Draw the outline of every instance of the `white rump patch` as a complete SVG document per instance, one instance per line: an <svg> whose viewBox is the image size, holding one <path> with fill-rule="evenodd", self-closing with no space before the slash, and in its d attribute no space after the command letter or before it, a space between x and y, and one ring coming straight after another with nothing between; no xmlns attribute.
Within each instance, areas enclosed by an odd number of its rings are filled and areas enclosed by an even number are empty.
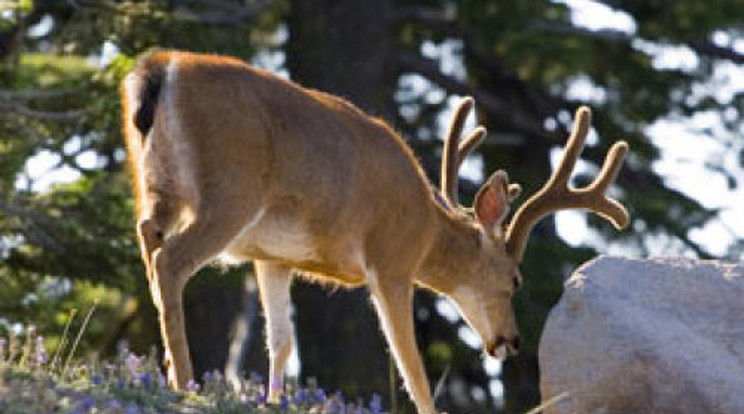
<svg viewBox="0 0 744 414"><path fill-rule="evenodd" d="M174 166L178 180L178 187L184 191L186 197L195 205L199 204L197 198L199 193L195 183L196 182L194 174L192 152L189 144L189 140L183 136L184 132L183 123L179 113L177 102L178 88L176 83L178 75L178 58L173 56L167 66L165 80L163 88L166 126L166 136L173 155Z"/></svg>

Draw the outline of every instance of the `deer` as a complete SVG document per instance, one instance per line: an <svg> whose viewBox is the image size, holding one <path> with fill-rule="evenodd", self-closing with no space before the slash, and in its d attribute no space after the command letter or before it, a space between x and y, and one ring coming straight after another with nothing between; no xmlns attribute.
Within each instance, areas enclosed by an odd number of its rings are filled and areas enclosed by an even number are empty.
<svg viewBox="0 0 744 414"><path fill-rule="evenodd" d="M472 208L463 207L458 200L458 170L466 156L486 137L486 129L478 127L462 140L465 121L475 102L465 97L455 112L444 143L439 190L430 183L406 141L385 122L367 114L342 98L303 87L231 57L164 50L144 54L121 83L123 130L136 201L136 231L152 298L158 313L168 381L171 387L182 390L194 379L184 324L183 289L193 272L214 261L230 264L253 262L266 324L269 365L269 402L277 402L283 389L283 372L294 342L289 284L294 274L340 287L367 287L390 351L408 393L420 414L436 413L427 377L415 340L412 297L417 286L443 295L455 303L467 323L480 335L486 354L501 358L517 353L520 341L510 298L523 282L519 269L531 228L546 215L567 208L588 209L622 229L630 218L621 203L604 195L617 176L628 146L624 141L613 144L595 181L586 188L574 189L567 184L590 126L590 109L580 107L560 165L542 189L521 205L508 224L505 220L521 189L501 170L494 172L477 192Z"/></svg>

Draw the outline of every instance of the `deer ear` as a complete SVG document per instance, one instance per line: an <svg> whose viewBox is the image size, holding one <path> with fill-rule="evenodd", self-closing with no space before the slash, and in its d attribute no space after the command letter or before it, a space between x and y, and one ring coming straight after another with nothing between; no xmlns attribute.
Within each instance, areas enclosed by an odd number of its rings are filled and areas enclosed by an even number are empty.
<svg viewBox="0 0 744 414"><path fill-rule="evenodd" d="M509 203L513 197L517 195L519 190L508 186L508 176L506 172L499 170L493 174L478 192L475 198L474 209L476 217L484 229L488 232L495 235L500 235L502 230L501 224L509 212Z"/></svg>

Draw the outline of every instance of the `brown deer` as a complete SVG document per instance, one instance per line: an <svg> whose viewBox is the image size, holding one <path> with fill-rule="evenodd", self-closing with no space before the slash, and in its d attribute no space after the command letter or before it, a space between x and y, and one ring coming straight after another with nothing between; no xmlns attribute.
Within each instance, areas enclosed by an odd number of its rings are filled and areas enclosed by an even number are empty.
<svg viewBox="0 0 744 414"><path fill-rule="evenodd" d="M433 190L412 153L401 137L383 122L368 115L341 98L299 86L231 58L162 50L144 56L122 83L124 133L132 169L137 205L137 232L153 298L159 313L169 383L182 390L193 377L184 325L182 291L191 274L214 259L229 263L254 262L267 325L270 366L270 401L276 401L282 389L283 371L293 342L289 287L293 270L314 279L346 286L367 286L394 359L419 413L436 412L414 335L411 295L417 285L451 297L469 324L478 332L489 355L503 356L517 351L519 339L510 300L522 279L518 269L531 227L544 215L563 208L584 208L599 213L621 229L629 219L623 206L603 195L618 173L627 145L622 141L613 146L596 181L586 189L568 189L568 180L589 128L590 110L581 107L561 164L546 186L521 207L507 227L504 223L511 200L519 194L519 185L509 184L506 172L494 172L477 194L473 209L462 208L457 201L457 171L464 158L486 135L479 127L458 145L465 117L474 103L465 98L456 113L444 147L441 193Z"/></svg>

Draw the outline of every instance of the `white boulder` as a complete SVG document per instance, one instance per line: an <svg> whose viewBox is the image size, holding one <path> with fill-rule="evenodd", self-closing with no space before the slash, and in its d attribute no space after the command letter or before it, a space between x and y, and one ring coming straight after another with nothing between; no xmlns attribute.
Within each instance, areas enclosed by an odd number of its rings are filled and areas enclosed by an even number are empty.
<svg viewBox="0 0 744 414"><path fill-rule="evenodd" d="M744 265L684 259L635 260L600 256L577 270L566 283L564 294L549 316L542 337L539 352L542 400L557 399L545 412L578 414L591 413L744 413Z"/></svg>

